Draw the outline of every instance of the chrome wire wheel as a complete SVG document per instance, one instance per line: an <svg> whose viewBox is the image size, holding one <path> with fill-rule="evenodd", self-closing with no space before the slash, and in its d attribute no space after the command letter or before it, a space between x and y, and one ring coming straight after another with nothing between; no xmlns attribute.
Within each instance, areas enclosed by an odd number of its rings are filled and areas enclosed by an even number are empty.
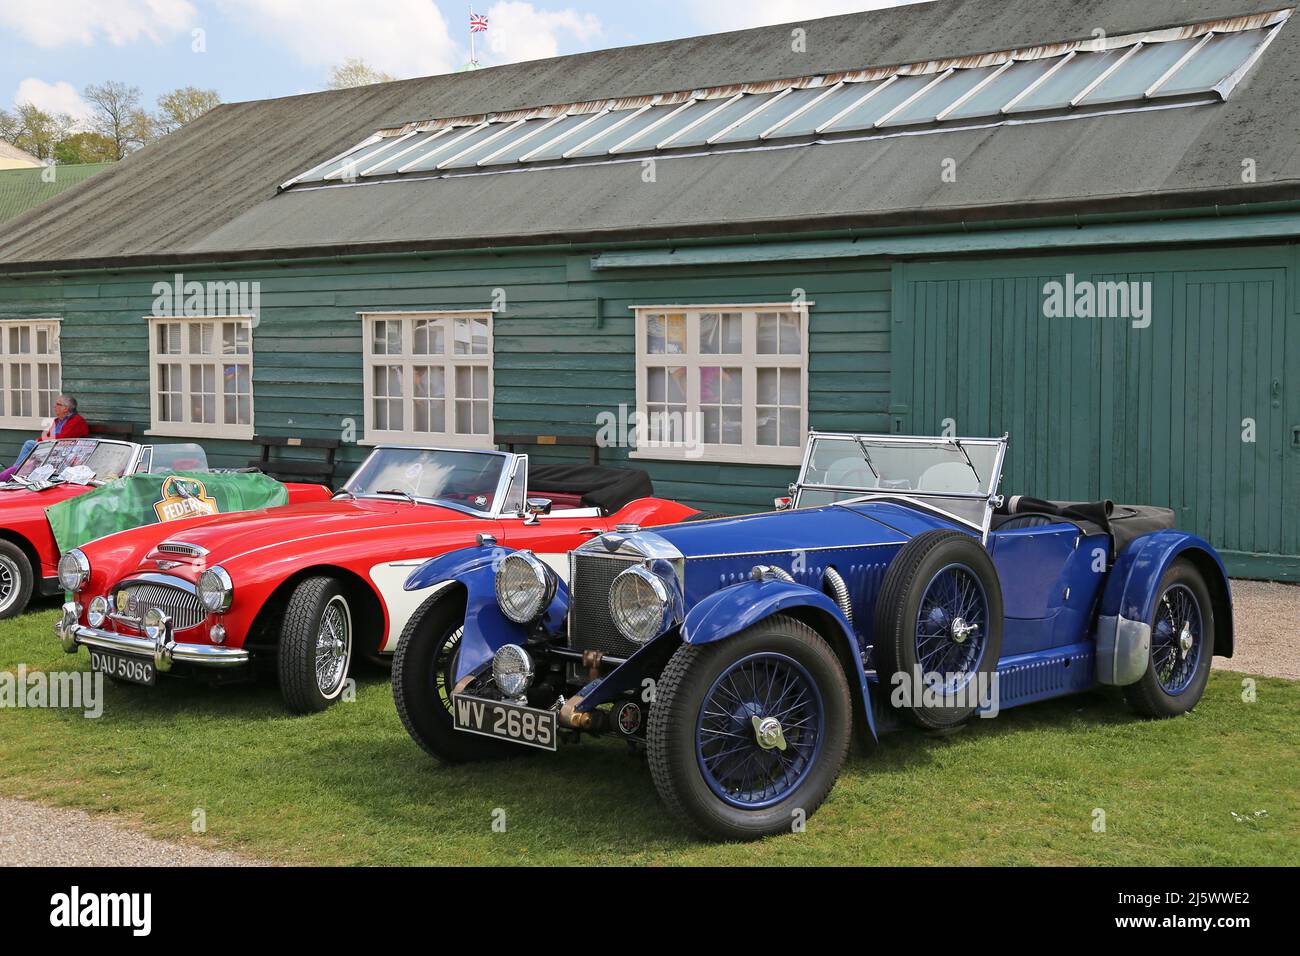
<svg viewBox="0 0 1300 956"><path fill-rule="evenodd" d="M449 715L453 712L452 692L454 688L456 664L460 642L464 631L463 624L450 632L443 640L436 653L432 676L433 692Z"/></svg>
<svg viewBox="0 0 1300 956"><path fill-rule="evenodd" d="M19 592L19 579L20 571L13 561L4 555L0 555L0 615L9 609L16 600Z"/></svg>
<svg viewBox="0 0 1300 956"><path fill-rule="evenodd" d="M986 594L978 576L969 568L960 564L950 564L934 575L922 597L916 620L916 657L923 675L939 675L944 693L951 694L965 686L978 668L982 654L988 619Z"/></svg>
<svg viewBox="0 0 1300 956"><path fill-rule="evenodd" d="M1171 696L1177 696L1187 690L1197 672L1204 641L1204 627L1199 602L1189 587L1183 584L1175 584L1165 591L1158 602L1151 640L1151 662L1157 680L1162 689Z"/></svg>
<svg viewBox="0 0 1300 956"><path fill-rule="evenodd" d="M318 689L327 698L333 697L341 688L347 674L352 650L352 625L349 607L343 595L336 595L331 598L322 612L316 642L315 670Z"/></svg>

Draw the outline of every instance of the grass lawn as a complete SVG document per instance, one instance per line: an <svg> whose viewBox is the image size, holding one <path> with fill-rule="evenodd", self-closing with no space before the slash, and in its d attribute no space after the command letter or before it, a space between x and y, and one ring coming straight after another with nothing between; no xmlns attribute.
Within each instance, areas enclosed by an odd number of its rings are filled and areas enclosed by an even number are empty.
<svg viewBox="0 0 1300 956"><path fill-rule="evenodd" d="M1204 700L1193 715L1157 723L1132 717L1118 693L1106 691L1020 708L943 739L908 730L887 737L870 753L855 749L827 803L809 820L806 832L744 845L716 845L693 840L661 810L645 764L616 742L595 741L495 764L450 768L437 766L409 739L397 718L386 679L364 676L356 700L310 718L287 716L272 685L217 689L167 680L151 691L105 684L105 714L95 721L69 711L0 709L0 794L115 814L151 836L230 849L273 861L327 864L1057 864L1251 865L1300 863L1300 762L1297 758L1300 684L1261 677L1254 704L1241 701L1241 675L1214 671ZM87 669L87 655L65 656L52 634L53 612L48 605L0 625L0 671ZM207 834L190 833L195 808L206 811ZM493 832L493 811L505 810L506 832ZM1094 808L1105 811L1105 833L1093 832Z"/></svg>

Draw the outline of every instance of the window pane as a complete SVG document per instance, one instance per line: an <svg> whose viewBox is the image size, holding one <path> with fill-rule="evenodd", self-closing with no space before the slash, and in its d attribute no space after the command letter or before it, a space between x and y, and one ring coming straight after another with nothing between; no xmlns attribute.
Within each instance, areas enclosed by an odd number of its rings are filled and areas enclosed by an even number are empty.
<svg viewBox="0 0 1300 956"><path fill-rule="evenodd" d="M782 408L780 412L780 421L779 425L780 435L780 445L784 447L799 447L801 443L801 437L799 429L800 415L799 409Z"/></svg>
<svg viewBox="0 0 1300 956"><path fill-rule="evenodd" d="M627 152L639 149L654 148L655 143L665 138L675 129L679 128L681 115L654 128L650 128L681 108L683 103L654 106L591 146L595 148L602 148L606 151L619 147L621 152ZM630 140L625 147L620 144Z"/></svg>
<svg viewBox="0 0 1300 956"><path fill-rule="evenodd" d="M742 349L741 316L736 314L703 313L700 317L700 352L704 354L740 354Z"/></svg>
<svg viewBox="0 0 1300 956"><path fill-rule="evenodd" d="M874 81L865 83L847 83L837 90L832 92L776 131L773 135L778 137L811 135L821 126L882 85L884 81Z"/></svg>
<svg viewBox="0 0 1300 956"><path fill-rule="evenodd" d="M461 169L474 167L482 160L503 149L511 150L511 144L519 144L517 151L512 151L515 156L521 155L530 146L541 145L540 141L535 140L533 134L550 120L533 119L510 129L512 123L494 124L494 130L500 134L492 138L484 138L472 147L465 146L469 151L443 168ZM453 151L444 161L455 155L457 151Z"/></svg>
<svg viewBox="0 0 1300 956"><path fill-rule="evenodd" d="M826 132L871 128L879 118L881 118L934 81L935 74L912 76L898 76L895 81L836 121ZM775 135L784 136L788 127L784 127Z"/></svg>
<svg viewBox="0 0 1300 956"><path fill-rule="evenodd" d="M667 399L668 403L680 403L686 401L686 379L687 369L683 367L670 367L666 369L667 375L666 381Z"/></svg>
<svg viewBox="0 0 1300 956"><path fill-rule="evenodd" d="M756 424L757 444L765 446L776 446L779 442L779 421L776 407L758 407L757 411Z"/></svg>
<svg viewBox="0 0 1300 956"><path fill-rule="evenodd" d="M400 320L379 320L374 323L373 342L374 354L402 355L402 325Z"/></svg>
<svg viewBox="0 0 1300 956"><path fill-rule="evenodd" d="M649 402L661 403L666 401L666 370L661 367L647 368L647 398Z"/></svg>
<svg viewBox="0 0 1300 956"><path fill-rule="evenodd" d="M1080 52L1056 71L1040 86L1017 103L1008 113L1016 113L1047 109L1068 109L1072 100L1115 63L1127 51L1122 49L1099 52Z"/></svg>
<svg viewBox="0 0 1300 956"><path fill-rule="evenodd" d="M501 124L490 124L477 128L467 127L462 130L456 130L432 142L428 151L422 157L419 150L404 157L405 163L399 168L399 172L426 172L435 170L439 164L464 150L479 144L498 133L503 128Z"/></svg>
<svg viewBox="0 0 1300 956"><path fill-rule="evenodd" d="M472 434L472 401L456 401L456 432L459 434Z"/></svg>
<svg viewBox="0 0 1300 956"><path fill-rule="evenodd" d="M436 140L449 138L459 134L462 130L441 129L435 131L421 133L388 150L374 152L356 166L358 173L365 176L381 176L396 173L397 169L416 158L420 154L428 150Z"/></svg>
<svg viewBox="0 0 1300 956"><path fill-rule="evenodd" d="M414 327L413 353L419 355L441 355L445 353L445 339L444 323L438 320L416 320Z"/></svg>
<svg viewBox="0 0 1300 956"><path fill-rule="evenodd" d="M790 368L783 368L780 372L780 389L779 400L780 404L798 406L802 403L801 384L802 370Z"/></svg>
<svg viewBox="0 0 1300 956"><path fill-rule="evenodd" d="M488 330L487 321L482 319L469 319L459 318L454 321L454 353L460 355L484 355L488 353L487 340Z"/></svg>
<svg viewBox="0 0 1300 956"><path fill-rule="evenodd" d="M388 150L392 145L392 140L387 138L354 150L347 155L323 167L306 181L318 181L335 174L343 174L350 173L354 176L371 163L371 158Z"/></svg>
<svg viewBox="0 0 1300 956"><path fill-rule="evenodd" d="M236 323L228 322L223 324L223 353L229 355L245 355L251 353L250 334L250 326L246 323Z"/></svg>
<svg viewBox="0 0 1300 956"><path fill-rule="evenodd" d="M801 340L798 314L789 313L771 313L758 315L757 350L759 354L797 355L801 353Z"/></svg>
<svg viewBox="0 0 1300 956"><path fill-rule="evenodd" d="M561 159L564 154L600 131L627 117L632 111L621 111L617 113L575 115L564 118L538 137L537 143L531 145L522 155L537 150L536 155L529 156L527 162L538 162Z"/></svg>
<svg viewBox="0 0 1300 956"><path fill-rule="evenodd" d="M937 115L994 73L997 67L985 67L957 70L939 82L904 109L892 116L882 127L888 127L936 121Z"/></svg>
<svg viewBox="0 0 1300 956"><path fill-rule="evenodd" d="M742 123L717 141L719 143L743 142L758 140L762 133L827 91L819 86L818 88L793 90L768 108Z"/></svg>
<svg viewBox="0 0 1300 956"><path fill-rule="evenodd" d="M488 396L488 369L483 366L475 366L472 370L473 394L476 399L486 399Z"/></svg>
<svg viewBox="0 0 1300 956"><path fill-rule="evenodd" d="M647 316L646 348L647 354L683 354L687 351L686 342L686 319L684 314L652 314Z"/></svg>
<svg viewBox="0 0 1300 956"><path fill-rule="evenodd" d="M757 402L761 405L768 405L777 404L779 400L779 384L778 369L770 368L762 368L757 370L757 387L756 392Z"/></svg>
<svg viewBox="0 0 1300 956"><path fill-rule="evenodd" d="M945 121L996 116L1012 100L1057 63L1055 58L1016 62L958 108L945 117Z"/></svg>
<svg viewBox="0 0 1300 956"><path fill-rule="evenodd" d="M1156 43L1145 46L1127 60L1081 101L1080 105L1093 105L1132 100L1140 100L1146 91L1185 54L1200 42L1199 38Z"/></svg>
<svg viewBox="0 0 1300 956"><path fill-rule="evenodd" d="M705 145L710 138L741 118L751 113L761 105L772 100L776 94L746 94L739 99L722 108L693 129L681 135L670 144L670 148L696 147ZM710 101L716 107L726 101L721 99L717 99Z"/></svg>
<svg viewBox="0 0 1300 956"><path fill-rule="evenodd" d="M489 432L488 419L488 403L485 401L476 401L472 403L473 405L473 428L474 434L485 435Z"/></svg>
<svg viewBox="0 0 1300 956"><path fill-rule="evenodd" d="M1268 36L1271 30L1253 30L1215 36L1171 77L1154 95L1159 96L1170 96L1212 90L1243 65Z"/></svg>

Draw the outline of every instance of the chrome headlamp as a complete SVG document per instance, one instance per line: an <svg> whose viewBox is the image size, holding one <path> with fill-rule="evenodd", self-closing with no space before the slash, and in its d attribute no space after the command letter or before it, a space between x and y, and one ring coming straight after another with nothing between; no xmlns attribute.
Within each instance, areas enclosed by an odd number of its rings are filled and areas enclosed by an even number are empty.
<svg viewBox="0 0 1300 956"><path fill-rule="evenodd" d="M609 592L609 607L614 623L622 635L636 644L643 644L664 632L674 621L677 605L674 592L661 576L643 565L638 564L628 568L615 577Z"/></svg>
<svg viewBox="0 0 1300 956"><path fill-rule="evenodd" d="M153 607L146 611L142 620L142 629L149 640L156 642L165 636L171 619L159 608Z"/></svg>
<svg viewBox="0 0 1300 956"><path fill-rule="evenodd" d="M554 572L530 551L515 551L505 557L498 566L495 578L495 590L498 604L503 614L512 621L519 624L529 624L543 613L554 597L557 585Z"/></svg>
<svg viewBox="0 0 1300 956"><path fill-rule="evenodd" d="M531 686L535 672L533 662L529 654L520 646L513 644L506 644L495 653L492 663L493 678L497 686L508 698L520 698Z"/></svg>
<svg viewBox="0 0 1300 956"><path fill-rule="evenodd" d="M103 625L109 611L109 607L107 599L101 595L97 595L90 602L88 606L87 616L87 620L91 627L99 628Z"/></svg>
<svg viewBox="0 0 1300 956"><path fill-rule="evenodd" d="M229 609L233 599L233 583L228 573L219 565L203 571L199 576L196 583L196 593L201 604L211 613L223 612Z"/></svg>
<svg viewBox="0 0 1300 956"><path fill-rule="evenodd" d="M80 549L74 548L64 553L60 559L57 572L59 584L65 591L74 592L79 591L86 583L90 574L90 564L87 557Z"/></svg>

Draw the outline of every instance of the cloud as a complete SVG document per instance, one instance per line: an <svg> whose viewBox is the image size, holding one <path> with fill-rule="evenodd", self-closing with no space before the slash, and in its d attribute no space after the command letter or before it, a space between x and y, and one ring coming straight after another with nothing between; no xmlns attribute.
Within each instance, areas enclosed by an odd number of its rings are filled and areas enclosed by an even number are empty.
<svg viewBox="0 0 1300 956"><path fill-rule="evenodd" d="M588 44L602 34L602 27L598 17L589 13L581 13L571 8L555 11L539 11L533 4L519 0L499 0L488 9L489 29L484 37L491 63L504 63L553 57L560 54L564 41L575 41L580 45Z"/></svg>
<svg viewBox="0 0 1300 956"><path fill-rule="evenodd" d="M15 104L30 103L49 113L61 114L66 113L83 122L92 115L92 109L71 84L65 81L50 83L37 78L28 78L21 81L12 100Z"/></svg>
<svg viewBox="0 0 1300 956"><path fill-rule="evenodd" d="M92 46L102 37L117 47L143 39L159 44L189 28L197 20L197 12L190 0L0 0L0 25L13 30L29 42L43 49L50 49L69 44Z"/></svg>
<svg viewBox="0 0 1300 956"><path fill-rule="evenodd" d="M727 31L774 24L793 23L842 14L898 6L931 0L705 0L705 2L693 4L696 21L708 31Z"/></svg>
<svg viewBox="0 0 1300 956"><path fill-rule="evenodd" d="M329 68L351 57L361 58L370 66L399 78L449 72L462 64L462 54L451 39L447 24L433 0L383 0L362 5L353 0L219 0L219 6L227 15L286 48L306 66Z"/></svg>

